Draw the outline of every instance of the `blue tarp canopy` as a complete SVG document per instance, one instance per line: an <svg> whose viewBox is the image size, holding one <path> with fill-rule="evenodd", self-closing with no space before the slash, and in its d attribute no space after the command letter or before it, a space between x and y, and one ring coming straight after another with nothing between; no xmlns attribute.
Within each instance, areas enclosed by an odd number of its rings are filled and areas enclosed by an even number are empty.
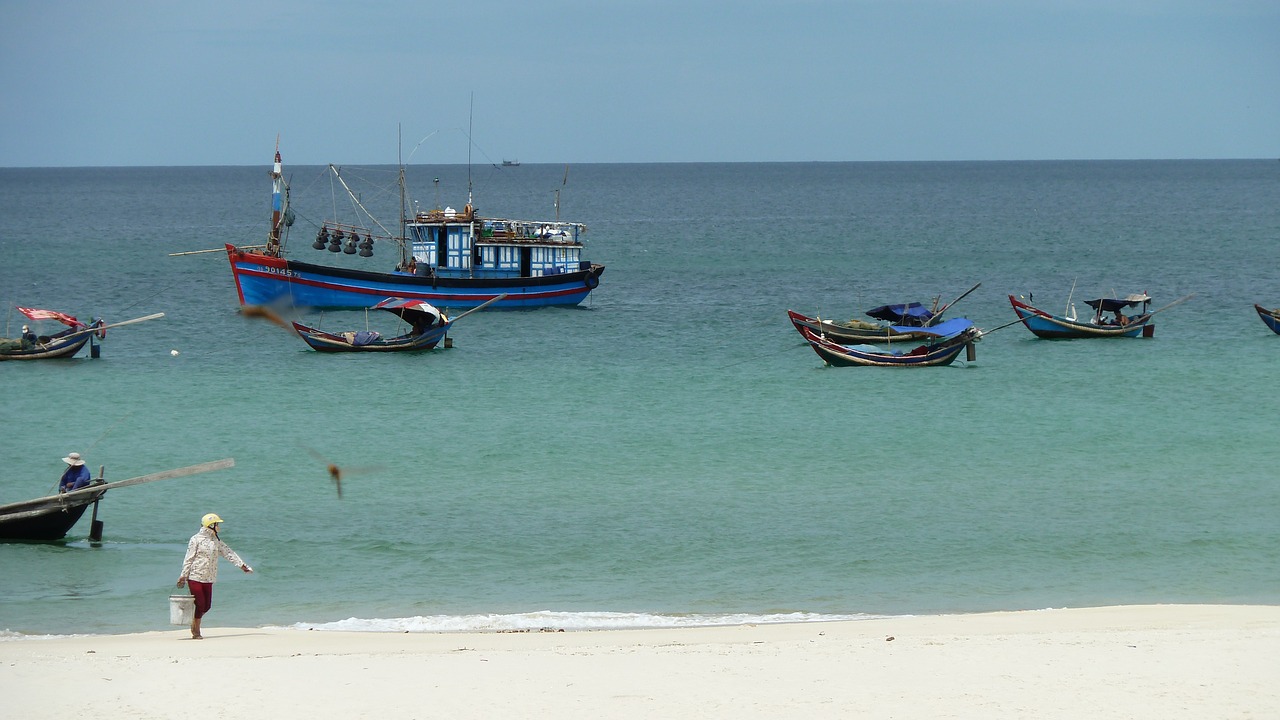
<svg viewBox="0 0 1280 720"><path fill-rule="evenodd" d="M923 325L933 318L934 314L917 301L909 304L901 304L883 305L872 309L866 312L867 316L897 324L915 326Z"/></svg>
<svg viewBox="0 0 1280 720"><path fill-rule="evenodd" d="M1107 298L1090 300L1086 300L1085 303L1101 312L1115 312L1123 309L1127 307L1132 307L1149 302L1152 299L1144 293L1139 295L1130 295L1123 299Z"/></svg>
<svg viewBox="0 0 1280 720"><path fill-rule="evenodd" d="M926 333L945 339L959 334L974 326L972 322L965 318L953 318L928 327L906 326L893 326L893 329L902 332Z"/></svg>

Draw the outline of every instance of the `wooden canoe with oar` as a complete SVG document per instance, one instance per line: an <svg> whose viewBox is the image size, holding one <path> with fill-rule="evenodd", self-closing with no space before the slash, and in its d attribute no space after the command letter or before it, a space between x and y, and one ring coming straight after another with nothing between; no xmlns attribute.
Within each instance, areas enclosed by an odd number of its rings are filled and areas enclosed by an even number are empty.
<svg viewBox="0 0 1280 720"><path fill-rule="evenodd" d="M94 519L89 538L96 541L101 539L102 523L97 518L97 504L107 490L162 480L184 477L234 466L234 458L226 459L145 475L115 482L104 482L100 469L99 478L87 487L59 494L0 506L0 540L48 541L62 539L80 519L90 505L94 505Z"/></svg>
<svg viewBox="0 0 1280 720"><path fill-rule="evenodd" d="M137 318L109 324L99 319L87 325L64 313L33 308L19 308L32 319L55 319L69 326L66 330L50 335L38 335L35 341L27 344L15 339L0 338L0 360L29 360L63 358L72 358L84 345L89 344L91 349L90 357L100 357L97 341L105 338L107 330L164 317L164 313L157 313Z"/></svg>

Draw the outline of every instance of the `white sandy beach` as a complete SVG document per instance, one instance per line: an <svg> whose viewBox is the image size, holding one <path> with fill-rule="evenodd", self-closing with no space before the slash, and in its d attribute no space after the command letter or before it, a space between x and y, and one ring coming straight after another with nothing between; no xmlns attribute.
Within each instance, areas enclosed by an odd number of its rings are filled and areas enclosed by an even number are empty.
<svg viewBox="0 0 1280 720"><path fill-rule="evenodd" d="M218 628L211 613L203 641L191 641L185 629L114 636L28 638L0 641L0 691L5 716L17 718L313 718L856 718L1280 718L1280 606L1119 606L1115 607L899 618L867 621L662 630L455 634L360 633Z"/></svg>

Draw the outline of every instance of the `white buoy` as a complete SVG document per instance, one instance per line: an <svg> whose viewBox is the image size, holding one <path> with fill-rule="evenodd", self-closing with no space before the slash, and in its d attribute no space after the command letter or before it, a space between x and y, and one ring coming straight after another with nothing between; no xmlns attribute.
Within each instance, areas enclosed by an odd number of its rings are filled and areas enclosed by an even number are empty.
<svg viewBox="0 0 1280 720"><path fill-rule="evenodd" d="M170 352L171 356L177 356L180 354L178 350L173 348Z"/></svg>

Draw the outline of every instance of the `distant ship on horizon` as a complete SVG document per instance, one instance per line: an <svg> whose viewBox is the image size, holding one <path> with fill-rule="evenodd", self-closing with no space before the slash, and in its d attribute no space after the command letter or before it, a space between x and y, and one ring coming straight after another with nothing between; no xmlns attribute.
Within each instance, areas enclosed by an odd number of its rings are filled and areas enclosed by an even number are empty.
<svg viewBox="0 0 1280 720"><path fill-rule="evenodd" d="M502 166L507 167L517 167L521 165L520 160L508 160L504 159L502 162Z"/></svg>

